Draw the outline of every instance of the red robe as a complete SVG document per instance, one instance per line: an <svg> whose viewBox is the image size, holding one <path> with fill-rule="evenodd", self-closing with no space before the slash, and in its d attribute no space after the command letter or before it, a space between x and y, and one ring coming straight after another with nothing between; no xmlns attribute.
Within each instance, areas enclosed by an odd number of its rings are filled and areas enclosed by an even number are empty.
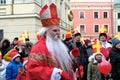
<svg viewBox="0 0 120 80"><path fill-rule="evenodd" d="M19 71L18 75L17 76L16 80L27 80L26 77L26 70L23 68L22 67Z"/></svg>
<svg viewBox="0 0 120 80"><path fill-rule="evenodd" d="M60 71L58 70L62 68L60 66L58 62L58 61L52 59L51 55L48 51L47 47L46 46L45 38L43 37L41 37L38 43L33 47L29 56L28 67L27 65L28 75L27 80L51 80L54 75L53 75L57 68L57 71ZM69 78L68 80L74 80L73 74L72 71L70 71ZM61 80L67 80L65 79L61 78L63 79Z"/></svg>

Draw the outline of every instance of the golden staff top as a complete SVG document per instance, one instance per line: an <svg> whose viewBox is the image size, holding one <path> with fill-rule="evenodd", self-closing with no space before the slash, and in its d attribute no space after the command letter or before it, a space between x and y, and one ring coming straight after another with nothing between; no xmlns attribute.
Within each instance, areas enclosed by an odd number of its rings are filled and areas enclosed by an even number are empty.
<svg viewBox="0 0 120 80"><path fill-rule="evenodd" d="M92 47L94 48L92 49L96 48L96 52L99 53L100 53L100 48L101 50L102 46L99 40L98 39L95 41L95 45L94 43Z"/></svg>

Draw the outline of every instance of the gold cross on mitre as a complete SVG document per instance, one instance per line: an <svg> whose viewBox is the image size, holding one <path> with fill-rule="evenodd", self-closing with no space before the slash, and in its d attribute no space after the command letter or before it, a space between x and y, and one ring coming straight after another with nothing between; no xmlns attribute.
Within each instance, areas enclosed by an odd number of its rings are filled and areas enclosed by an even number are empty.
<svg viewBox="0 0 120 80"><path fill-rule="evenodd" d="M25 30L23 34L25 38L29 38L29 33Z"/></svg>
<svg viewBox="0 0 120 80"><path fill-rule="evenodd" d="M102 25L100 29L100 33L106 33L107 31L106 27L104 26L106 25Z"/></svg>
<svg viewBox="0 0 120 80"><path fill-rule="evenodd" d="M94 42L96 43L92 45L92 48L95 49L96 47L96 52L99 53L100 53L100 48L101 50L102 46L99 40L98 39Z"/></svg>
<svg viewBox="0 0 120 80"><path fill-rule="evenodd" d="M81 37L81 41L84 45L85 41L84 43L84 37Z"/></svg>
<svg viewBox="0 0 120 80"><path fill-rule="evenodd" d="M117 35L114 36L120 40L120 32L118 32Z"/></svg>

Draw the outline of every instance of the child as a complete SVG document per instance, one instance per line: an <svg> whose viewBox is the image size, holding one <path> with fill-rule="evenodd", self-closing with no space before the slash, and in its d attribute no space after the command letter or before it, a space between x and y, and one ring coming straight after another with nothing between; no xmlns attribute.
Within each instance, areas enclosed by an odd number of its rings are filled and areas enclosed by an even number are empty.
<svg viewBox="0 0 120 80"><path fill-rule="evenodd" d="M12 60L8 65L6 69L6 80L16 80L16 78L18 74L18 70L22 67L22 63L20 61L20 55L18 51L17 50L11 53Z"/></svg>
<svg viewBox="0 0 120 80"><path fill-rule="evenodd" d="M88 67L87 76L87 80L103 80L102 77L100 70L99 72L98 64L105 60L105 57L100 53L94 53L94 54L90 56L89 60L90 62L89 61ZM90 60L90 59L91 59L92 60Z"/></svg>
<svg viewBox="0 0 120 80"><path fill-rule="evenodd" d="M19 72L16 80L27 80L26 77L27 65L28 60L27 57L25 58L23 58L23 67L19 69Z"/></svg>

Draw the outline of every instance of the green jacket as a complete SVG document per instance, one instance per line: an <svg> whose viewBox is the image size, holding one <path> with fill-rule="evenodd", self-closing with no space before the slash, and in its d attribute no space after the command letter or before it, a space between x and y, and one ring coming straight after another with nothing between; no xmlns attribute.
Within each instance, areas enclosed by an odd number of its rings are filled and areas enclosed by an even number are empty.
<svg viewBox="0 0 120 80"><path fill-rule="evenodd" d="M98 64L90 62L88 65L87 78L87 80L102 80L101 74L98 68Z"/></svg>

